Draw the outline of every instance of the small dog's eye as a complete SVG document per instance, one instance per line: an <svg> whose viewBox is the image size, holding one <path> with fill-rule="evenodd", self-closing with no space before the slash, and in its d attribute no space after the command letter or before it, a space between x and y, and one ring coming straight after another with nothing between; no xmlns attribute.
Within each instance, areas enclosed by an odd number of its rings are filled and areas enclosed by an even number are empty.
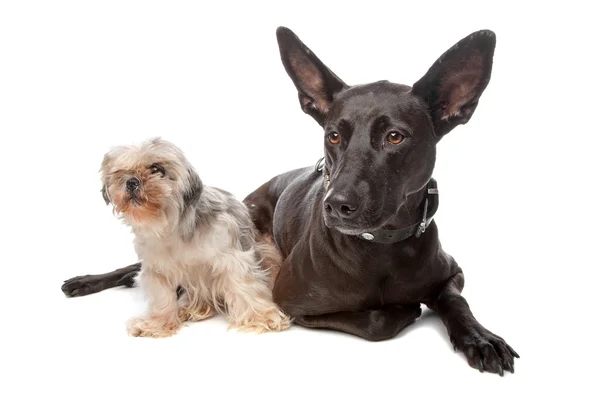
<svg viewBox="0 0 600 400"><path fill-rule="evenodd" d="M333 132L328 134L328 139L331 144L337 144L341 141L341 137L337 132Z"/></svg>
<svg viewBox="0 0 600 400"><path fill-rule="evenodd" d="M164 176L165 172L165 169L161 166L157 164L152 164L149 168L151 173L154 174L159 173Z"/></svg>
<svg viewBox="0 0 600 400"><path fill-rule="evenodd" d="M404 135L403 135L397 131L390 131L392 132L388 133L387 138L388 142L392 143L392 144L396 145L400 143L404 140Z"/></svg>

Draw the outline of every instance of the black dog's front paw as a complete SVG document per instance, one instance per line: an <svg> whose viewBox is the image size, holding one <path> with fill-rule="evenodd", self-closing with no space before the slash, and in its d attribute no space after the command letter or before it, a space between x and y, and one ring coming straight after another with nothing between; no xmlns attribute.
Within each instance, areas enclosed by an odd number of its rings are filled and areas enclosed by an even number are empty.
<svg viewBox="0 0 600 400"><path fill-rule="evenodd" d="M141 269L141 263L138 262L105 274L79 276L66 280L60 288L67 297L79 297L88 295L119 286L132 287L136 286L136 277Z"/></svg>
<svg viewBox="0 0 600 400"><path fill-rule="evenodd" d="M135 286L135 279L137 275L137 271L132 271L124 274L114 275L109 274L99 275L90 275L78 276L65 281L61 287L61 289L67 297L79 297L88 295L99 292L112 287L125 286L130 288Z"/></svg>
<svg viewBox="0 0 600 400"><path fill-rule="evenodd" d="M520 356L500 337L492 333L477 323L469 329L466 333L459 335L451 335L451 340L455 349L461 350L465 355L470 366L482 372L486 371L499 374L500 376L504 376L504 369L514 374L514 358L520 358Z"/></svg>
<svg viewBox="0 0 600 400"><path fill-rule="evenodd" d="M92 275L86 275L82 276L79 276L66 280L60 288L67 297L78 297L87 295L95 293L100 291L99 283L98 278Z"/></svg>

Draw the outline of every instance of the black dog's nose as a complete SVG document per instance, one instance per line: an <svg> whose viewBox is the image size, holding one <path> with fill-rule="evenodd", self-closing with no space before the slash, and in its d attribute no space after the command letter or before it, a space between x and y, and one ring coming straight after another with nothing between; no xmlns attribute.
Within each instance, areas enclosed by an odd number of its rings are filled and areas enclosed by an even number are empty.
<svg viewBox="0 0 600 400"><path fill-rule="evenodd" d="M331 215L337 216L343 218L350 218L355 212L359 207L359 203L360 201L357 195L353 193L333 193L325 199L325 208L327 212Z"/></svg>
<svg viewBox="0 0 600 400"><path fill-rule="evenodd" d="M126 183L127 190L132 191L136 190L140 185L140 182L138 178L133 177L129 179L128 179Z"/></svg>

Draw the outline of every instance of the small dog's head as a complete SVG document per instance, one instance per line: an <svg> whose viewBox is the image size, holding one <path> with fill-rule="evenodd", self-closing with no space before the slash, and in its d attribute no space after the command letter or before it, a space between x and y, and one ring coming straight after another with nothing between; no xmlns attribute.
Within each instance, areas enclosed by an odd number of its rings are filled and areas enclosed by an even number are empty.
<svg viewBox="0 0 600 400"><path fill-rule="evenodd" d="M281 58L286 71L296 87L302 110L313 117L324 128L325 158L325 191L323 211L326 224L343 232L357 234L367 229L380 229L407 203L409 196L424 189L433 172L436 155L436 145L440 139L458 125L467 123L476 109L479 99L490 79L496 40L493 32L487 30L476 32L464 38L442 55L413 87L382 81L363 85L349 86L324 65L311 50L307 48L293 32L281 26L277 32Z"/></svg>
<svg viewBox="0 0 600 400"><path fill-rule="evenodd" d="M105 155L101 166L102 194L107 204L112 204L115 212L129 225L136 228L148 228L156 230L166 227L170 221L177 221L185 208L198 200L203 188L201 180L180 149L171 143L159 138L154 138L137 145L115 147Z"/></svg>

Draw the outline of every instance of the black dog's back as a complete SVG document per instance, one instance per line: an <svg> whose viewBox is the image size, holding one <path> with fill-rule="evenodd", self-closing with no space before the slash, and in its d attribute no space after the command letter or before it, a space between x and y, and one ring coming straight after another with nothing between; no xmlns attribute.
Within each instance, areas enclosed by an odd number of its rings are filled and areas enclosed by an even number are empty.
<svg viewBox="0 0 600 400"><path fill-rule="evenodd" d="M288 186L298 179L314 170L311 166L292 170L274 177L244 198L243 202L249 209L252 219L259 233L264 236L273 237L273 220L276 206L279 199Z"/></svg>

